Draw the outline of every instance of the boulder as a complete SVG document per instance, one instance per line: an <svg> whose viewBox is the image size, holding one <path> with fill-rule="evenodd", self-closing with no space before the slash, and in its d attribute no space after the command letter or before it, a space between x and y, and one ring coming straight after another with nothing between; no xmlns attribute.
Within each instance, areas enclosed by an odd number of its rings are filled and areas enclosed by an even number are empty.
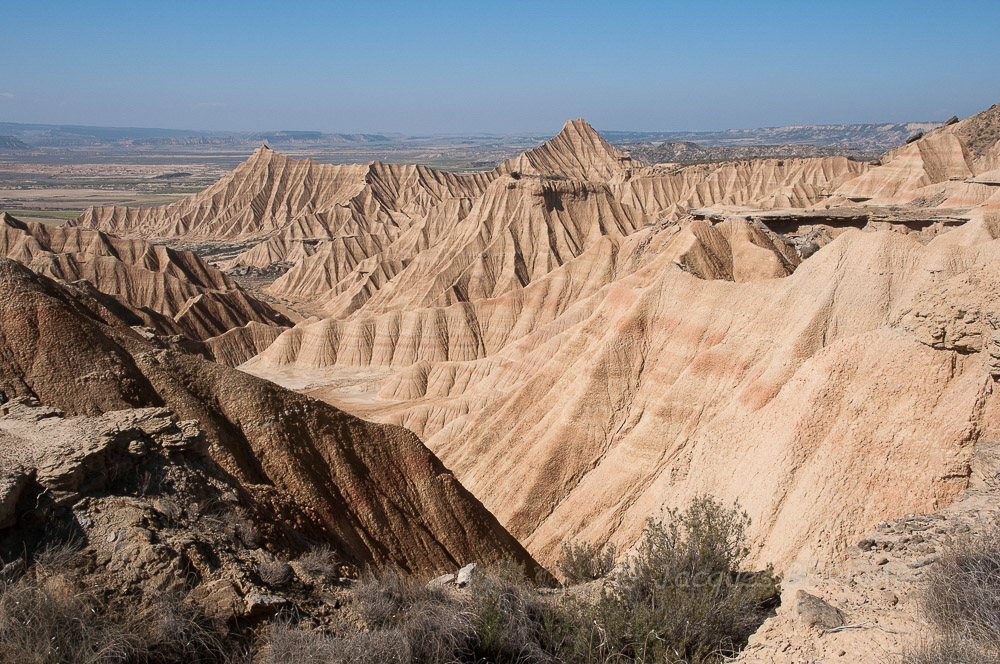
<svg viewBox="0 0 1000 664"><path fill-rule="evenodd" d="M454 582L456 578L455 574L448 573L437 577L428 582L428 586L445 586L450 584Z"/></svg>
<svg viewBox="0 0 1000 664"><path fill-rule="evenodd" d="M239 593L231 582L225 579L219 580L199 585L189 593L188 598L208 616L225 622L235 618L240 601Z"/></svg>
<svg viewBox="0 0 1000 664"><path fill-rule="evenodd" d="M274 614L291 603L283 597L275 595L259 593L250 593L245 598L247 613L250 617L261 617Z"/></svg>
<svg viewBox="0 0 1000 664"><path fill-rule="evenodd" d="M800 589L796 595L796 611L801 621L810 627L815 627L822 630L831 629L842 626L847 623L843 612L819 597L807 593Z"/></svg>
<svg viewBox="0 0 1000 664"><path fill-rule="evenodd" d="M456 578L456 585L459 587L463 587L470 583L473 577L474 572L476 568L476 563L471 563L461 568L458 572Z"/></svg>

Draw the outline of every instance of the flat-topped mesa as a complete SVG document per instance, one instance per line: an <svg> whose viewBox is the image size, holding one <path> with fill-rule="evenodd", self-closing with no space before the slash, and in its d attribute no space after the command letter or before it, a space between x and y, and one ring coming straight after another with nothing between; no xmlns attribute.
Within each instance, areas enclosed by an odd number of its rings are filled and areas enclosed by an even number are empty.
<svg viewBox="0 0 1000 664"><path fill-rule="evenodd" d="M497 171L506 174L513 173L560 177L607 182L620 180L628 170L640 165L619 151L602 138L583 118L566 122L558 135L536 148L498 166Z"/></svg>

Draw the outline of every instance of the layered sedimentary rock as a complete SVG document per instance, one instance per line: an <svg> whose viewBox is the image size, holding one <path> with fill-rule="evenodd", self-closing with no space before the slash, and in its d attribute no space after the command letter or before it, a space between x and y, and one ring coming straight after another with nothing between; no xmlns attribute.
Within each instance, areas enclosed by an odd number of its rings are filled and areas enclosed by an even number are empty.
<svg viewBox="0 0 1000 664"><path fill-rule="evenodd" d="M291 256L295 265L269 288L272 295L302 303L319 315L280 334L242 368L270 377L379 376L364 405L375 417L413 429L536 556L551 563L567 538L632 546L646 518L702 492L740 501L754 519L755 559L789 569L794 561L829 561L886 514L924 511L948 502L966 485L970 450L978 440L999 434L993 382L1000 372L996 310L989 295L995 289L998 225L992 214L1000 156L993 109L894 149L876 165L840 158L748 160L689 166L638 167L580 121L570 122L554 140L469 180L415 171L404 187L397 168L376 169L340 211L299 214L238 259L262 263Z"/></svg>
<svg viewBox="0 0 1000 664"><path fill-rule="evenodd" d="M193 339L206 339L252 321L267 325L287 325L290 321L268 305L248 295L229 278L194 254L151 244L140 239L124 239L97 231L71 227L58 227L32 222L23 222L5 213L0 216L0 255L16 260L38 273L67 282L87 281L98 291L114 297L144 319L145 323L162 333L173 334L181 333Z"/></svg>
<svg viewBox="0 0 1000 664"><path fill-rule="evenodd" d="M19 397L32 398L70 414L93 415L130 408L167 406L181 420L197 420L205 433L212 458L245 486L263 485L291 498L310 522L301 525L317 530L348 559L357 563L393 563L412 570L432 571L467 561L510 556L531 566L533 562L521 547L413 434L399 427L365 422L327 405L140 335L86 293L41 277L16 262L0 258L0 396L4 401Z"/></svg>
<svg viewBox="0 0 1000 664"><path fill-rule="evenodd" d="M337 318L494 297L523 286L581 254L596 237L629 235L646 224L678 218L689 208L714 204L806 207L867 167L843 158L744 161L674 169L644 168L612 147L582 120L570 121L555 138L485 174L457 176L422 167L380 164L332 166L286 158L264 148L213 187L169 206L157 208L89 210L73 224L121 234L193 240L243 240L250 246L222 267L229 268L292 264L292 268L266 289L270 295L301 304L313 312Z"/></svg>
<svg viewBox="0 0 1000 664"><path fill-rule="evenodd" d="M268 348L279 335L288 328L284 327L271 326L251 321L246 326L231 329L224 333L206 340L205 344L208 348L213 359L218 363L233 367L239 366Z"/></svg>
<svg viewBox="0 0 1000 664"><path fill-rule="evenodd" d="M923 245L892 232L868 234L850 230L782 280L745 283L699 280L672 269L625 280L604 293L592 316L515 362L488 368L462 367L462 375L491 374L477 382L505 385L503 395L481 394L469 380L463 392L445 403L471 402L469 411L426 440L529 548L550 557L566 537L631 544L648 515L702 491L742 502L754 516L761 559L787 566L796 558L830 559L885 513L935 507L965 487L968 455L978 438L996 436L996 402L992 398L992 303L987 289L968 288L963 302L941 308L931 287L944 279L985 284L996 279L997 242L966 247ZM517 464L515 457L532 458L532 464Z"/></svg>
<svg viewBox="0 0 1000 664"><path fill-rule="evenodd" d="M906 204L927 207L1000 209L1000 189L991 173L998 167L997 159L1000 154L1000 106L995 105L988 110L957 123L944 126L927 133L917 140L889 151L881 158L881 165L858 178L846 183L836 191L833 200L863 201L872 204Z"/></svg>
<svg viewBox="0 0 1000 664"><path fill-rule="evenodd" d="M631 169L640 165L610 145L581 118L566 123L561 132L554 138L540 146L500 165L497 170L501 173L512 173L538 175L553 175L566 178L597 182L618 180Z"/></svg>
<svg viewBox="0 0 1000 664"><path fill-rule="evenodd" d="M296 217L314 211L327 201L331 205L345 203L362 188L365 167L358 165L332 166L316 164L310 160L293 160L282 156L263 146L256 150L250 159L230 174L205 191L167 206L143 208L106 207L88 209L76 224L96 228L112 233L162 237L167 236L188 236L220 238L231 238L272 233Z"/></svg>

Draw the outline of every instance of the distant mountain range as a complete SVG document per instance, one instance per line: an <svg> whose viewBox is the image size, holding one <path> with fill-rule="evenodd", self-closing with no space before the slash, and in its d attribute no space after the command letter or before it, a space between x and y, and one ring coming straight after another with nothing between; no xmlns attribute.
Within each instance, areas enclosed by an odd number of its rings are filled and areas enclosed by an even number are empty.
<svg viewBox="0 0 1000 664"><path fill-rule="evenodd" d="M258 145L265 142L283 145L310 144L325 145L355 143L388 143L403 137L401 135L385 134L330 134L317 131L228 132L146 128L110 127L65 125L28 124L0 122L0 138L0 149L48 148L53 147L94 147L111 145L121 147L135 146L150 147L176 145Z"/></svg>
<svg viewBox="0 0 1000 664"><path fill-rule="evenodd" d="M943 124L943 122L907 122L899 123L816 125L798 125L778 127L747 129L734 129L711 132L634 132L606 131L601 133L613 144L670 142L693 142L706 147L724 146L802 144L818 146L849 146L860 149L883 151L901 144L909 137L919 132L925 132Z"/></svg>
<svg viewBox="0 0 1000 664"><path fill-rule="evenodd" d="M84 147L151 148L162 146L229 146L269 144L276 147L299 146L333 147L353 145L396 145L424 142L434 137L411 137L393 133L365 134L327 133L316 131L294 131L238 132L143 128L34 124L0 122L0 150L20 150L36 148ZM713 132L655 132L603 131L610 143L646 151L663 143L695 143L698 148L805 145L823 148L833 146L852 149L863 155L877 154L902 143L913 134L938 127L942 122L908 122L902 123L819 125L803 125L750 129L735 129ZM512 140L520 145L528 134L505 136L478 134L461 137L470 147L488 145L500 148ZM747 156L772 156L773 150L759 151L750 150ZM740 158L745 151L736 151L718 158ZM540 133L536 135L540 142L548 137ZM816 154L827 154L830 150L820 150ZM645 160L648 155L636 155ZM453 139L460 137L438 137Z"/></svg>
<svg viewBox="0 0 1000 664"><path fill-rule="evenodd" d="M881 146L871 148L840 144L822 145L792 143L776 144L745 144L708 146L688 141L665 142L618 143L617 147L633 158L647 165L662 163L681 163L685 164L767 158L780 158L844 156L856 160L874 160L887 150Z"/></svg>

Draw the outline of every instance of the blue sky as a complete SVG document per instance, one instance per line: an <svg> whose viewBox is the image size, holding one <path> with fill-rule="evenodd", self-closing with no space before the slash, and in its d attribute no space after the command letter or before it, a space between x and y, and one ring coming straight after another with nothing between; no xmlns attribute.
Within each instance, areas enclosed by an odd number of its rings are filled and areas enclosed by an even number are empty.
<svg viewBox="0 0 1000 664"><path fill-rule="evenodd" d="M670 130L937 119L972 114L1000 101L1000 0L824 2L688 0L681 2L339 2L153 2L148 1L0 2L0 121L238 130L314 129L323 131L428 133L556 131L566 119L583 116L599 129Z"/></svg>

